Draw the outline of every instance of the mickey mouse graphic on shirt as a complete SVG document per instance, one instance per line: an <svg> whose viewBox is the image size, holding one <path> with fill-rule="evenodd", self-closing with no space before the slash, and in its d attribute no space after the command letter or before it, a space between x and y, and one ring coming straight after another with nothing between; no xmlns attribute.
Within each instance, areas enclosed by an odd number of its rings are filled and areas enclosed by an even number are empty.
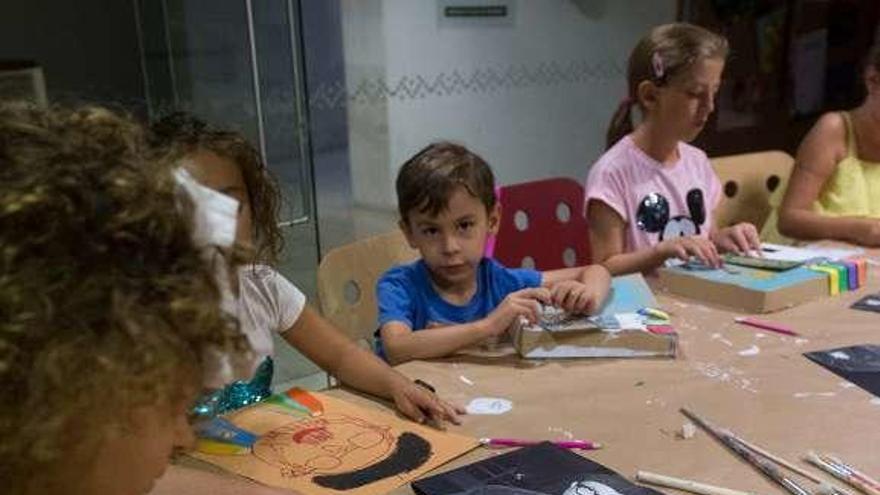
<svg viewBox="0 0 880 495"><path fill-rule="evenodd" d="M697 235L701 233L701 226L706 222L706 211L703 193L698 187L687 192L686 201L689 215L679 215L670 218L670 212L669 201L660 193L651 193L645 196L640 202L636 214L636 220L638 228L649 233L659 233L659 242L667 239Z"/></svg>

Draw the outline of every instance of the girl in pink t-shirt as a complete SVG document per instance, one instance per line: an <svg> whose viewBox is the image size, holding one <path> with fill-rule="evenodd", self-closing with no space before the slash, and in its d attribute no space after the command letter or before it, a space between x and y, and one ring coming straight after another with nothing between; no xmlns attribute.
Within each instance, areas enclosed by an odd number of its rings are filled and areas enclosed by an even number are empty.
<svg viewBox="0 0 880 495"><path fill-rule="evenodd" d="M588 219L594 260L605 265L612 274L651 271L672 257L688 261L692 256L713 267L721 266L719 251L742 253L760 249L759 237L753 224L743 223L721 229L714 229L712 213L720 198L721 186L704 152L688 144L699 134L714 109L714 98L719 87L728 49L726 38L685 22L657 26L637 44L630 56L628 67L628 95L613 117L607 136L608 151L592 166L587 182L585 207ZM640 108L643 118L634 130L631 115L634 104Z"/></svg>

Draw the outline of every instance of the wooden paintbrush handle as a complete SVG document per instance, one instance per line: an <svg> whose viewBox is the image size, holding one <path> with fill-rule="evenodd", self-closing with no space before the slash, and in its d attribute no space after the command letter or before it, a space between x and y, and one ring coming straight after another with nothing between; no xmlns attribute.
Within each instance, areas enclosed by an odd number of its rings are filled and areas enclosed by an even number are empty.
<svg viewBox="0 0 880 495"><path fill-rule="evenodd" d="M784 476L777 467L768 461L756 455L729 433L716 427L695 413L686 408L681 408L680 411L693 422L707 431L731 450L765 475L765 476L783 487L794 495L812 495L809 491L804 488L794 481Z"/></svg>
<svg viewBox="0 0 880 495"><path fill-rule="evenodd" d="M636 476L637 480L642 482L670 488L678 489L702 495L755 495L751 493L715 486L694 481L667 476L643 471L639 471Z"/></svg>

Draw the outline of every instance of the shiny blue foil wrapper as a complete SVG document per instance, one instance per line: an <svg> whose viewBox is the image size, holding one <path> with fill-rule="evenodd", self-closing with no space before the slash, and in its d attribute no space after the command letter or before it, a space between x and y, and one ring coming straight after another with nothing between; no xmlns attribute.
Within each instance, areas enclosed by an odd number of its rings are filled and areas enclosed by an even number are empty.
<svg viewBox="0 0 880 495"><path fill-rule="evenodd" d="M274 365L271 357L267 357L258 367L251 381L236 381L219 390L210 393L200 398L192 409L190 414L200 419L208 419L260 402L271 395L271 384L274 371Z"/></svg>

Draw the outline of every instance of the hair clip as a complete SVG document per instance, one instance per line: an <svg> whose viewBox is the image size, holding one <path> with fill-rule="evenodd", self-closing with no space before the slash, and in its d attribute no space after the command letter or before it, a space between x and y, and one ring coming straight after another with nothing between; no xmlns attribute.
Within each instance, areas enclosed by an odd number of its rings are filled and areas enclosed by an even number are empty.
<svg viewBox="0 0 880 495"><path fill-rule="evenodd" d="M665 72L664 62L662 57L659 51L655 51L652 56L652 65L653 71L655 78L659 80L664 78Z"/></svg>

